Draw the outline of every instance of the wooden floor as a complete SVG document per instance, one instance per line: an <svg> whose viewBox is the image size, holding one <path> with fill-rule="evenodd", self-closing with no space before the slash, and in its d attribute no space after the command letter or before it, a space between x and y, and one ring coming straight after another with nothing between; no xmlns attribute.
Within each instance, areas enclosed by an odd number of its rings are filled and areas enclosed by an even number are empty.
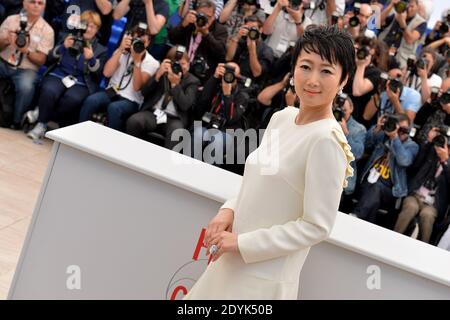
<svg viewBox="0 0 450 320"><path fill-rule="evenodd" d="M0 128L0 299L6 299L20 253L32 215L35 203L37 199L51 153L52 141L46 140L41 144L35 144L20 131L14 131Z"/></svg>

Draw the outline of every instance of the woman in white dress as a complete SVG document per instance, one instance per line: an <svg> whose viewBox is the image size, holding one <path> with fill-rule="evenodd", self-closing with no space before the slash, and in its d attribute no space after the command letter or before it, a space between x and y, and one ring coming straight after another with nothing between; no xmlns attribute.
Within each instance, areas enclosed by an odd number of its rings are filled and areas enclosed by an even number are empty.
<svg viewBox="0 0 450 320"><path fill-rule="evenodd" d="M337 213L341 194L347 178L353 174L350 164L354 159L341 127L333 116L332 105L334 98L345 85L354 68L355 54L351 36L333 27L315 26L306 29L304 34L298 41L294 50L292 66L296 93L300 100L300 109L289 107L273 114L259 147L247 157L240 191L236 197L227 201L208 225L204 242L213 256L205 272L191 289L184 299L297 299L300 273L311 246L327 239L333 227Z"/></svg>

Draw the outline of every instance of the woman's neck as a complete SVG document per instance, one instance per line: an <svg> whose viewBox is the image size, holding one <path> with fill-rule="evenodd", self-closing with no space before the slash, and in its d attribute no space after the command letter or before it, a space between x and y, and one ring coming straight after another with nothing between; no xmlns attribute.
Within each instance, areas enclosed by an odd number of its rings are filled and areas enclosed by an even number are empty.
<svg viewBox="0 0 450 320"><path fill-rule="evenodd" d="M321 107L305 108L300 107L300 109L295 119L295 123L298 125L302 125L310 123L316 121L328 118L333 118L332 107L330 106L325 106Z"/></svg>

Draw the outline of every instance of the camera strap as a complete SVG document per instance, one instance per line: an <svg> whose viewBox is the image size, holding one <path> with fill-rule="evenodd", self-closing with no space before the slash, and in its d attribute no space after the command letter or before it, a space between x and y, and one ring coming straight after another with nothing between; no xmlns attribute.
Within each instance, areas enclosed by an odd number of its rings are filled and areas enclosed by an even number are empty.
<svg viewBox="0 0 450 320"><path fill-rule="evenodd" d="M164 95L163 100L161 105L161 109L164 110L165 110L172 99L172 96L170 92L170 86L169 81L166 75L165 75L163 79L164 83L163 82L164 88Z"/></svg>
<svg viewBox="0 0 450 320"><path fill-rule="evenodd" d="M190 44L188 53L190 65L193 62L194 58L199 47L202 41L202 36L199 32L194 38L194 34L191 35Z"/></svg>
<svg viewBox="0 0 450 320"><path fill-rule="evenodd" d="M322 7L325 8L324 0L322 0L312 11L311 16L310 14L310 19L312 19L312 18L316 12L317 10L318 9ZM323 10L325 9L321 9L319 10Z"/></svg>
<svg viewBox="0 0 450 320"><path fill-rule="evenodd" d="M126 88L127 88L131 81L132 77L133 69L134 65L134 61L130 61L131 54L128 54L127 60L126 63L126 68L124 73L123 73L118 85L117 86L116 91L120 91L125 89ZM122 84L124 80L127 76L128 78L128 80L125 86L122 87Z"/></svg>

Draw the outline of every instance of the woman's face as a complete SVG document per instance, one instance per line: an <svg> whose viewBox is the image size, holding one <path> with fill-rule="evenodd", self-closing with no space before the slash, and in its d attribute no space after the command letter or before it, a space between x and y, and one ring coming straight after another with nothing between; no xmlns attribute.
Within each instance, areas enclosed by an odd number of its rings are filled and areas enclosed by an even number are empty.
<svg viewBox="0 0 450 320"><path fill-rule="evenodd" d="M308 53L302 50L297 60L294 72L294 80L296 93L300 100L302 107L313 107L330 106L340 88L344 86L347 80L346 78L342 84L339 83L342 72L342 67L337 64L331 64L327 61L322 59L318 54L312 52Z"/></svg>
<svg viewBox="0 0 450 320"><path fill-rule="evenodd" d="M86 31L83 36L85 40L92 40L95 36L98 30L99 29L97 25L91 22L87 24L87 27Z"/></svg>

